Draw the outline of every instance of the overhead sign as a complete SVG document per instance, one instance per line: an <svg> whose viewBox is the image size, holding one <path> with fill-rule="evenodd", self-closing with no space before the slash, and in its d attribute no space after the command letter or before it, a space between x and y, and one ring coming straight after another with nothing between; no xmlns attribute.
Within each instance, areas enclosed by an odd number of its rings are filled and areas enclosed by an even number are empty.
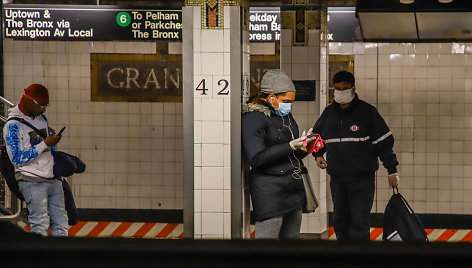
<svg viewBox="0 0 472 268"><path fill-rule="evenodd" d="M250 8L250 14L249 18L250 20L249 26L250 36L250 42L274 42L280 40L280 31L281 27L280 22L280 8Z"/></svg>
<svg viewBox="0 0 472 268"><path fill-rule="evenodd" d="M48 5L4 5L4 37L23 40L82 41L104 41L121 40L144 41L154 41L159 40L178 41L182 39L182 11L178 9L120 9L114 6L82 6Z"/></svg>
<svg viewBox="0 0 472 268"><path fill-rule="evenodd" d="M328 41L337 42L361 42L362 39L359 22L355 15L355 7L334 7L332 8L328 8Z"/></svg>
<svg viewBox="0 0 472 268"><path fill-rule="evenodd" d="M328 41L337 42L357 42L362 41L362 38L358 19L355 16L355 7L344 7L340 8L336 7L334 8L328 8ZM251 42L274 42L280 40L280 31L281 27L280 22L280 8L250 8L250 22L249 26Z"/></svg>

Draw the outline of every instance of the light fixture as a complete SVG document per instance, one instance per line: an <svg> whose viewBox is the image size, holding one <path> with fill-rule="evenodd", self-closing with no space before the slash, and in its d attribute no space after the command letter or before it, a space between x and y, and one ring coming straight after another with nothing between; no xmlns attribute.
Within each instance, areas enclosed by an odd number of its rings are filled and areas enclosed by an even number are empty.
<svg viewBox="0 0 472 268"><path fill-rule="evenodd" d="M414 2L414 0L400 0L401 3L406 4L410 4Z"/></svg>
<svg viewBox="0 0 472 268"><path fill-rule="evenodd" d="M364 42L400 42L472 42L472 9L471 0L465 1L452 1L452 3L446 4L439 3L438 0L424 0L416 1L412 4L401 4L400 0L390 1L368 0L356 0L356 16L359 20L360 30Z"/></svg>
<svg viewBox="0 0 472 268"><path fill-rule="evenodd" d="M450 3L454 0L438 0L438 2L443 3Z"/></svg>

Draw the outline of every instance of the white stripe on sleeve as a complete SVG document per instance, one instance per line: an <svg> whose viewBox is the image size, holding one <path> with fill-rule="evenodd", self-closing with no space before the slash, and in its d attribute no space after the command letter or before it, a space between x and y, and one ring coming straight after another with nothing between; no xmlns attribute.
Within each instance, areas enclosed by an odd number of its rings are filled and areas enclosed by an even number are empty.
<svg viewBox="0 0 472 268"><path fill-rule="evenodd" d="M389 132L385 134L375 141L371 143L374 144L374 145L384 140L389 136L393 134L392 133L390 130Z"/></svg>

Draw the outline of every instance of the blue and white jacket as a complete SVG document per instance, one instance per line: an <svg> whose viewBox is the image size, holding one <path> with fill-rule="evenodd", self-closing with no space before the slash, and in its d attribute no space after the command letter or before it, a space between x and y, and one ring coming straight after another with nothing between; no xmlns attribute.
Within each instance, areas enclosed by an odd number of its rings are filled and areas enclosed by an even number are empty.
<svg viewBox="0 0 472 268"><path fill-rule="evenodd" d="M15 168L15 172L19 172L23 175L49 179L54 177L53 171L54 161L51 151L40 136L31 128L15 120L11 120L4 126L3 133L8 154ZM26 121L48 136L49 135L48 124L46 118L42 116L38 116L33 119L30 117L22 113L18 106L9 109L9 114L8 118L15 117L23 118Z"/></svg>

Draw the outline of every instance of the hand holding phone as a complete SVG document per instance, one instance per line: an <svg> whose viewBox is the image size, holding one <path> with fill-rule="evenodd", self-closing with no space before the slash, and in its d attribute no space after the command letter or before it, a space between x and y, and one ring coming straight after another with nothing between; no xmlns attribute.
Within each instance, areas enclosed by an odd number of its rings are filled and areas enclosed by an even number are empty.
<svg viewBox="0 0 472 268"><path fill-rule="evenodd" d="M304 145L306 148L308 153L318 152L320 149L324 147L325 141L321 138L319 134L312 134L307 137L307 139L310 138L312 138L311 139L309 143L306 139L304 144Z"/></svg>
<svg viewBox="0 0 472 268"><path fill-rule="evenodd" d="M59 132L57 135L57 136L61 136L66 127L64 126Z"/></svg>

